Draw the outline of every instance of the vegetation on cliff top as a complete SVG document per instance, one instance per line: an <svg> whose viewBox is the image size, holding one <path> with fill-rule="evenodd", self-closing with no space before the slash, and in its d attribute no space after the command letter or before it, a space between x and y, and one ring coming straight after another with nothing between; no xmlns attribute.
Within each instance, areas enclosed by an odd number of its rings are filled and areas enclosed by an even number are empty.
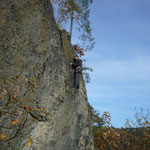
<svg viewBox="0 0 150 150"><path fill-rule="evenodd" d="M76 23L78 26L78 28L77 28L80 34L79 33L79 38L82 42L83 43L79 46L82 47L84 51L88 51L92 49L93 49L95 43L94 42L94 38L92 34L92 31L90 22L89 18L90 14L90 4L92 4L93 0L52 0L52 1L57 7L57 15L56 20L59 25L59 26L63 24L61 23L68 22L69 20L71 21L70 26L70 40L72 37L73 23Z"/></svg>
<svg viewBox="0 0 150 150"><path fill-rule="evenodd" d="M91 114L93 122L93 129L94 141L94 145L97 150L106 150L110 149L126 150L149 150L150 146L150 113L148 109L145 115L143 110L142 108L140 111L138 111L136 109L135 118L134 120L127 120L124 128L114 128L111 124L111 116L109 112L104 112L100 117L100 114L95 110L91 107Z"/></svg>

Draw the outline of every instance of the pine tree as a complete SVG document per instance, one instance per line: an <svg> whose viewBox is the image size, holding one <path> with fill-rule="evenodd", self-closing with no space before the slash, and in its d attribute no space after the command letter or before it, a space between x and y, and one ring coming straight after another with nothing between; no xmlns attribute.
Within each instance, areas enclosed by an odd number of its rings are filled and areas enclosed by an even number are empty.
<svg viewBox="0 0 150 150"><path fill-rule="evenodd" d="M57 22L58 24L62 24L64 21L65 23L69 20L71 20L70 27L70 41L72 37L73 24L74 22L78 24L78 29L80 32L81 33L80 38L83 43L82 42L82 47L87 50L91 50L94 46L94 39L91 32L92 32L92 30L90 24L89 17L90 11L89 7L91 3L92 5L93 0L54 0L53 2L58 5L58 11Z"/></svg>

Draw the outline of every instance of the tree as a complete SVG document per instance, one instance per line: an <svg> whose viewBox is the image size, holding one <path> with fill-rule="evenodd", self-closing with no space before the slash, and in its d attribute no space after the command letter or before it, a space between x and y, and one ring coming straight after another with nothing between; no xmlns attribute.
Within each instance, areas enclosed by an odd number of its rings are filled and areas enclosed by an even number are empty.
<svg viewBox="0 0 150 150"><path fill-rule="evenodd" d="M82 32L80 36L81 41L83 41L82 46L83 44L84 49L87 51L91 50L94 46L95 42L94 41L94 37L92 35L92 31L89 18L90 12L89 6L93 3L93 0L79 0L79 4L80 2L79 6L80 4L82 9L82 14L80 19L79 26L78 30Z"/></svg>
<svg viewBox="0 0 150 150"><path fill-rule="evenodd" d="M62 23L65 22L65 23L69 20L71 20L70 29L70 42L72 37L73 24L74 22L78 24L78 28L77 28L80 34L81 33L78 38L83 42L79 45L80 44L73 45L73 47L77 53L81 56L83 56L84 55L86 51L90 51L94 46L94 39L91 33L92 30L90 24L89 17L90 11L89 7L91 3L92 5L93 0L53 0L51 1L55 4L57 4L57 17L56 17L58 28L62 27ZM91 79L88 72L86 71L93 71L93 69L88 67L83 67L83 76L85 80L86 83L89 83Z"/></svg>
<svg viewBox="0 0 150 150"><path fill-rule="evenodd" d="M66 22L70 19L71 20L70 29L70 39L71 41L73 26L73 22L75 22L79 25L78 28L79 31L83 33L80 36L81 41L83 41L82 46L83 47L87 50L91 50L94 46L94 38L92 36L91 32L92 30L90 26L89 16L90 12L89 5L94 1L92 0L53 0L54 3L58 5L58 10L57 23L59 24L63 24L61 23Z"/></svg>
<svg viewBox="0 0 150 150"><path fill-rule="evenodd" d="M144 115L144 112L142 108L141 111L137 111L137 108L136 110L135 117L135 121L127 121L126 128L117 129L111 126L111 117L109 113L107 112L105 112L101 115L95 110L91 107L91 115L93 122L93 129L94 141L94 145L95 149L100 150L116 149L127 150L125 149L134 150L140 149L144 150L148 150L150 146L150 121L150 114L148 109Z"/></svg>
<svg viewBox="0 0 150 150"><path fill-rule="evenodd" d="M65 22L69 19L71 19L70 32L70 39L71 41L72 34L73 24L74 18L77 22L78 21L81 15L81 8L77 3L76 1L72 0L68 0L64 1L65 0L61 1L60 0L58 12L59 16L58 19L58 23L61 24L64 20Z"/></svg>
<svg viewBox="0 0 150 150"><path fill-rule="evenodd" d="M113 149L117 149L118 147L119 140L120 136L120 134L116 132L116 130L112 127L111 126L111 117L109 112L104 112L100 117L100 115L96 110L95 111L93 107L91 107L91 115L93 122L93 127L94 143L94 147L98 150L103 150L107 149L111 147Z"/></svg>
<svg viewBox="0 0 150 150"><path fill-rule="evenodd" d="M145 150L149 147L150 147L150 139L149 141L150 137L150 113L149 109L145 110L147 111L145 112L142 107L139 112L136 107L135 110L134 120L131 120L127 119L125 124L126 128L132 129L128 131L130 131L133 135L134 134L135 137L136 135L136 143L140 144L139 145L138 148ZM133 129L131 128L135 128L135 130L131 130Z"/></svg>

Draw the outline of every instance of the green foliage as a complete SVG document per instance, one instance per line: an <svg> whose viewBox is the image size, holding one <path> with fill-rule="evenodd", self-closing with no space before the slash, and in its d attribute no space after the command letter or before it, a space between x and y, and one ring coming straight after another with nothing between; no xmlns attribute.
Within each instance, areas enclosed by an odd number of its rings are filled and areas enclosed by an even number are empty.
<svg viewBox="0 0 150 150"><path fill-rule="evenodd" d="M58 15L59 13L58 18L58 20L57 20L60 25L62 22L67 22L67 20L73 16L75 20L78 20L81 14L81 9L77 3L76 1L72 0L60 0L58 4Z"/></svg>
<svg viewBox="0 0 150 150"><path fill-rule="evenodd" d="M64 22L66 23L70 18L71 20L70 34L72 35L72 33L73 21L77 23L78 25L78 29L80 32L79 38L82 42L82 47L87 51L91 50L94 46L94 39L91 32L92 32L92 30L90 24L89 17L90 13L90 9L89 7L91 3L92 5L93 0L53 0L53 3L57 4L58 8L58 15L56 19L58 23L58 24L62 24Z"/></svg>
<svg viewBox="0 0 150 150"><path fill-rule="evenodd" d="M93 69L88 67L82 67L84 80L85 80L85 83L90 83L91 80L89 72L86 71L94 72L93 71Z"/></svg>
<svg viewBox="0 0 150 150"><path fill-rule="evenodd" d="M99 112L98 112L95 110L94 109L91 105L90 108L91 106L91 116L93 123L93 127L103 127L101 126L105 125L105 123L103 119L98 116L100 116Z"/></svg>
<svg viewBox="0 0 150 150"><path fill-rule="evenodd" d="M80 36L80 38L83 42L82 44L87 51L91 50L94 46L95 42L94 41L94 36L93 38L91 31L92 33L92 30L90 24L89 15L90 17L90 9L89 7L91 3L92 5L93 0L79 0L79 4L82 9L82 14L80 19L79 26L78 30L82 32Z"/></svg>

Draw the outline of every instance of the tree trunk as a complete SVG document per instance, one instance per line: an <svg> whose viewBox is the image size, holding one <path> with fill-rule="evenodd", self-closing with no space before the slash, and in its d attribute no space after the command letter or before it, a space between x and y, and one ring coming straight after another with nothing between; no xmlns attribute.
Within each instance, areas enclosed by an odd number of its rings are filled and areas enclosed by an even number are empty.
<svg viewBox="0 0 150 150"><path fill-rule="evenodd" d="M71 15L71 20L70 33L70 40L71 42L72 35L73 23L73 12Z"/></svg>

